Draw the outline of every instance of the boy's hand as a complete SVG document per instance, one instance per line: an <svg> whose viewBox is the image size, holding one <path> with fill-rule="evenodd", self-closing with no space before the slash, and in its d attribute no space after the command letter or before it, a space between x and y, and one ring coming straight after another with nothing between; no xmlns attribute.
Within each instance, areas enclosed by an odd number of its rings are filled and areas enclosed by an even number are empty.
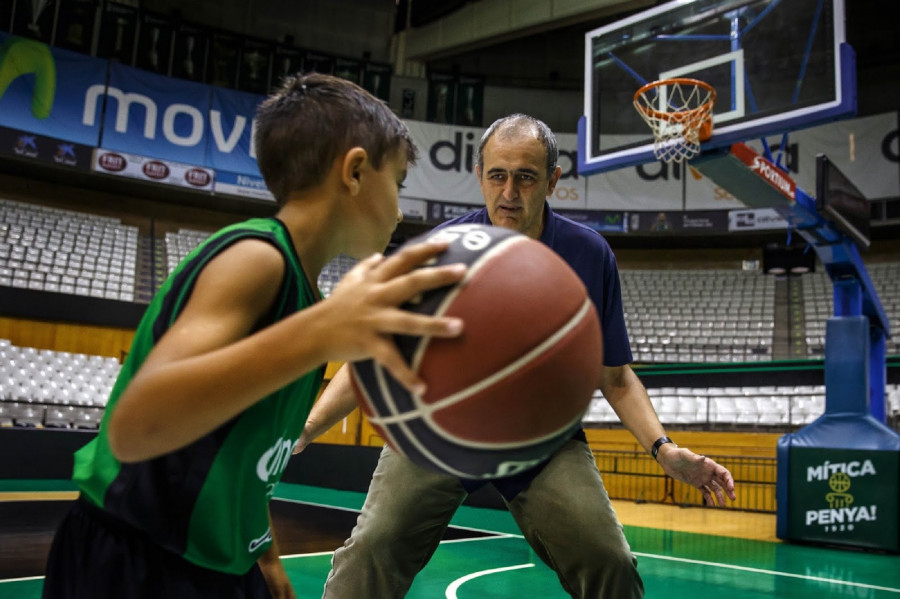
<svg viewBox="0 0 900 599"><path fill-rule="evenodd" d="M404 247L388 258L378 254L363 260L347 273L329 298L322 303L329 306L331 315L336 321L330 336L336 360L353 361L372 358L386 368L397 381L414 393L423 394L425 389L424 382L411 370L392 339L395 334L419 336L454 337L462 333L463 323L459 318L430 317L399 309L401 304L426 291L454 284L462 280L467 268L460 263L438 267L418 267L447 249L448 242L428 242Z"/></svg>

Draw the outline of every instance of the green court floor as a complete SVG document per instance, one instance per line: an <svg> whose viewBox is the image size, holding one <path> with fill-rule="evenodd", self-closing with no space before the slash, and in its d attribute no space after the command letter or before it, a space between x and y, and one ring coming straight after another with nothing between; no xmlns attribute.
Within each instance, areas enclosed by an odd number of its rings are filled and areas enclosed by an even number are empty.
<svg viewBox="0 0 900 599"><path fill-rule="evenodd" d="M817 598L900 599L900 556L750 540L626 526L626 534L638 559L648 598L683 599ZM521 536L508 512L463 506L452 521L453 526L494 532L500 535L443 542L408 594L409 599L485 599L566 598L553 572L541 563ZM319 597L330 563L330 552L285 556L285 565L299 598ZM276 499L354 510L362 506L363 494L295 485L281 484ZM35 599L40 597L41 578L0 580L0 599Z"/></svg>

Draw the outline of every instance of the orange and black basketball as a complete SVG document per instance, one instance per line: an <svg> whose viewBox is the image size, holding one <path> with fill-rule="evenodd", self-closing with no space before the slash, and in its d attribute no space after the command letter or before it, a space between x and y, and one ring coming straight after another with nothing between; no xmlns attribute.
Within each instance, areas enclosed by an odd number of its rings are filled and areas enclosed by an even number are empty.
<svg viewBox="0 0 900 599"><path fill-rule="evenodd" d="M353 385L364 412L388 443L420 466L465 478L488 479L517 473L544 460L572 434L588 406L599 381L602 365L602 336L596 310L578 276L558 255L541 243L513 231L480 225L455 225L425 235L450 240L450 248L438 257L438 264L466 263L470 269L461 283L424 294L420 300L403 308L423 314L461 317L465 332L458 338L396 337L399 349L428 386L424 396L414 396L394 380L386 370L372 360L351 364Z"/></svg>

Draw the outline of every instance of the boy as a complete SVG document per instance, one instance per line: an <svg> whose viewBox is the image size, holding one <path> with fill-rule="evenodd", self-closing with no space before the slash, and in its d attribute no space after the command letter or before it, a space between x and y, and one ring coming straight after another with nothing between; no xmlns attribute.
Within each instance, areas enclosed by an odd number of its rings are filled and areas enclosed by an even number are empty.
<svg viewBox="0 0 900 599"><path fill-rule="evenodd" d="M259 107L255 142L260 169L280 208L274 218L248 220L215 233L177 267L148 307L111 396L98 437L76 453L74 477L82 493L58 531L48 561L45 598L162 597L295 597L278 556L269 521L268 503L321 384L325 362L375 358L412 390L421 391L423 383L408 367L392 342L392 334L455 336L463 325L456 319L422 317L401 311L397 306L421 292L461 280L465 267L415 268L447 247L435 243L406 248L387 259L380 254L400 218L397 193L416 152L405 125L383 104L356 85L334 77L312 74L293 77ZM315 284L322 266L340 253L362 259L327 300L321 300Z"/></svg>

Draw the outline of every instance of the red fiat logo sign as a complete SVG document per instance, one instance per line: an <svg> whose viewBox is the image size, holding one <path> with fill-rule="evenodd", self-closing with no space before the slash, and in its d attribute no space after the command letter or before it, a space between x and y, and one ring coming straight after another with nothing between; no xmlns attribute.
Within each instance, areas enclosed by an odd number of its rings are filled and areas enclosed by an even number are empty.
<svg viewBox="0 0 900 599"><path fill-rule="evenodd" d="M98 161L100 166L106 170L116 172L124 170L127 164L126 159L122 156L115 153L105 153L100 156Z"/></svg>

